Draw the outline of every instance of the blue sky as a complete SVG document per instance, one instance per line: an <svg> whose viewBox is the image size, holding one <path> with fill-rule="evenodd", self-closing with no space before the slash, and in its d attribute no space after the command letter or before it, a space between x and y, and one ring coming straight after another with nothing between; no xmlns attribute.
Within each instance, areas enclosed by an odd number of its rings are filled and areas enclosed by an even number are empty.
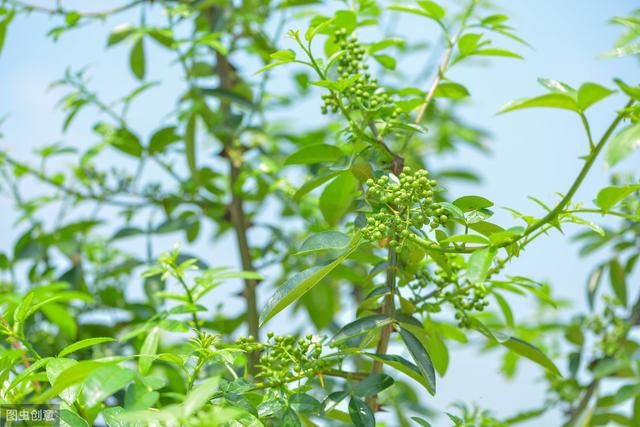
<svg viewBox="0 0 640 427"><path fill-rule="evenodd" d="M533 48L518 48L527 60L497 60L491 66L455 69L450 78L465 84L472 94L472 102L463 109L465 118L490 130L491 157L464 149L434 165L464 165L480 172L484 179L482 189L466 185L450 186L451 195L480 194L494 201L497 206L508 206L527 213L540 214L538 207L526 197L531 195L550 203L557 199L555 192L565 192L581 166L580 156L586 154L587 144L578 118L558 110L528 110L498 116L494 113L510 99L543 93L536 81L538 77L553 78L577 86L586 80L612 86L612 77L619 77L630 83L637 83L638 64L636 59L600 60L597 55L611 48L620 31L606 22L613 16L626 14L638 4L633 0L604 1L600 0L503 0L494 2L507 10L520 34ZM34 14L30 17L18 17L10 27L4 50L0 56L0 115L10 114L2 128L4 138L0 143L17 157L28 158L35 147L62 140L78 145L96 141L91 129L95 117L91 114L81 115L68 134L61 134L62 114L54 107L61 93L47 90L50 83L61 77L66 68L77 69L88 65L93 86L108 98L120 95L123 86L133 86L134 80L127 68L127 46L104 50L110 27L133 18L125 14L66 36L54 45L45 35L56 20ZM449 373L440 383L435 405L441 408L455 400L474 401L504 416L542 400L543 386L536 383L537 368L526 369L512 382L504 382L495 374L499 361L496 353L478 357L475 350L454 350ZM507 273L526 276L551 282L557 295L575 300L577 308L583 307L585 278L596 261L578 259L577 247L569 243L570 229L566 236L554 233L531 246L525 258L514 260ZM171 59L162 49L150 48L149 55L150 80L161 79L166 83L140 100L132 117L133 126L147 135L161 124L158 119L170 111L179 88L175 70L169 67ZM594 134L599 136L613 118L613 110L625 103L621 96L614 96L588 111ZM609 172L599 160L574 200L590 203L599 189L607 185ZM218 242L200 241L195 248L211 252L216 265L236 265L236 258L226 248L234 243L228 238ZM0 215L0 250L7 248L16 235L12 225L14 219L3 198ZM407 32L414 38L429 38L434 32L411 19ZM525 318L529 311L526 300L514 300L517 318ZM638 155L618 165L617 170L637 170ZM304 108L301 117L318 120L317 110ZM497 216L501 223L515 223L508 213L499 211ZM77 1L64 4L85 6L87 2ZM555 426L553 413L545 420ZM264 300L271 290L267 288L261 296ZM30 190L44 191L33 183ZM422 62L408 63L418 69ZM100 2L99 8L113 2ZM167 249L173 243L167 239Z"/></svg>

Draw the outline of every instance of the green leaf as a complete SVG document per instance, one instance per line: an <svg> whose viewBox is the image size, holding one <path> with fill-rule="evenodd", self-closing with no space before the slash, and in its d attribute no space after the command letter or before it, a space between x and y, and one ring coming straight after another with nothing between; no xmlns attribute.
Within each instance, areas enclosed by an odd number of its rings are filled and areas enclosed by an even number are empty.
<svg viewBox="0 0 640 427"><path fill-rule="evenodd" d="M303 393L297 393L292 395L289 399L289 405L295 412L299 413L303 413L318 414L323 409L322 403L313 397L307 394Z"/></svg>
<svg viewBox="0 0 640 427"><path fill-rule="evenodd" d="M351 10L339 10L335 12L333 26L338 29L345 28L348 34L352 32L356 29L357 23L357 16L355 12Z"/></svg>
<svg viewBox="0 0 640 427"><path fill-rule="evenodd" d="M63 332L70 337L75 338L77 331L77 326L75 317L71 314L67 308L55 303L49 303L41 309L42 313L53 323L54 323L59 327L61 332Z"/></svg>
<svg viewBox="0 0 640 427"><path fill-rule="evenodd" d="M479 45L483 34L475 33L468 33L459 38L458 44L458 48L462 56L463 55L468 55L472 53Z"/></svg>
<svg viewBox="0 0 640 427"><path fill-rule="evenodd" d="M464 220L464 212L459 208L451 203L447 202L439 202L438 205L447 211L453 218L460 219Z"/></svg>
<svg viewBox="0 0 640 427"><path fill-rule="evenodd" d="M89 360L76 363L71 365L60 373L50 389L33 399L35 403L41 403L46 402L54 397L59 395L62 397L64 394L70 387L78 385L87 378L87 376L95 370L101 367L108 366L104 363Z"/></svg>
<svg viewBox="0 0 640 427"><path fill-rule="evenodd" d="M437 333L433 332L427 335L427 340L424 344L428 350L434 366L437 372L442 376L446 374L449 364L449 351L443 339Z"/></svg>
<svg viewBox="0 0 640 427"><path fill-rule="evenodd" d="M386 49L390 47L400 47L398 48L404 47L406 43L403 39L399 38L388 38L383 40L373 43L368 46L368 53L371 55Z"/></svg>
<svg viewBox="0 0 640 427"><path fill-rule="evenodd" d="M153 327L145 339L140 352L141 356L139 357L138 368L141 375L146 375L149 370L151 366L157 351L159 339L159 327Z"/></svg>
<svg viewBox="0 0 640 427"><path fill-rule="evenodd" d="M521 339L503 334L498 332L492 332L489 328L476 318L470 316L469 319L471 323L470 326L491 340L500 344L506 347L517 354L530 360L543 367L555 375L561 376L560 372L553 362L539 349L535 346Z"/></svg>
<svg viewBox="0 0 640 427"><path fill-rule="evenodd" d="M613 290L616 296L621 303L626 307L627 305L627 288L624 268L622 266L617 258L613 258L609 263L609 268L610 282Z"/></svg>
<svg viewBox="0 0 640 427"><path fill-rule="evenodd" d="M612 167L616 164L624 159L637 149L640 148L640 122L626 127L614 136L605 149L605 164L610 167Z"/></svg>
<svg viewBox="0 0 640 427"><path fill-rule="evenodd" d="M435 329L426 330L424 326L418 321L412 318L398 318L401 322L401 326L415 336L422 344L426 348L436 371L442 376L444 376L448 368L449 360L449 353L445 343L435 330Z"/></svg>
<svg viewBox="0 0 640 427"><path fill-rule="evenodd" d="M259 74L263 72L281 65L286 64L291 62L289 61L275 61L277 62L273 62L259 69L255 74Z"/></svg>
<svg viewBox="0 0 640 427"><path fill-rule="evenodd" d="M577 91L569 85L563 82L551 79L543 78L539 78L538 81L541 85L553 92L564 93L569 95L574 98L577 96Z"/></svg>
<svg viewBox="0 0 640 427"><path fill-rule="evenodd" d="M135 32L136 28L129 24L122 24L115 27L112 31L108 38L107 47L112 46L119 43L124 40Z"/></svg>
<svg viewBox="0 0 640 427"><path fill-rule="evenodd" d="M394 320L387 316L380 314L373 315L367 316L355 320L342 327L334 336L331 340L332 343L339 344L350 339L350 338L374 331L381 327L391 324Z"/></svg>
<svg viewBox="0 0 640 427"><path fill-rule="evenodd" d="M640 184L635 184L618 187L613 186L604 188L597 195L595 202L601 209L607 211L616 206L620 202L636 191L640 191Z"/></svg>
<svg viewBox="0 0 640 427"><path fill-rule="evenodd" d="M492 207L494 204L489 200L480 196L464 196L459 198L452 202L452 204L458 207L464 212L468 212Z"/></svg>
<svg viewBox="0 0 640 427"><path fill-rule="evenodd" d="M348 246L351 241L351 237L343 233L335 231L324 231L312 235L304 241L299 250L295 255L299 255L322 251L344 249Z"/></svg>
<svg viewBox="0 0 640 427"><path fill-rule="evenodd" d="M427 421L422 418L416 416L412 416L414 417L411 417L411 420L415 421L419 426L424 427L432 427L432 425Z"/></svg>
<svg viewBox="0 0 640 427"><path fill-rule="evenodd" d="M428 391L431 393L432 388L417 366L400 356L396 355L378 354L368 353L364 352L359 354L378 361L408 376L423 386Z"/></svg>
<svg viewBox="0 0 640 427"><path fill-rule="evenodd" d="M197 117L195 114L191 114L187 121L184 138L185 148L185 155L187 160L187 164L193 181L198 183L198 171L196 155L197 155L196 144L196 137Z"/></svg>
<svg viewBox="0 0 640 427"><path fill-rule="evenodd" d="M375 427L375 417L373 413L367 404L362 400L355 396L353 396L350 400L348 407L349 415L355 427Z"/></svg>
<svg viewBox="0 0 640 427"><path fill-rule="evenodd" d="M349 249L337 259L327 265L315 267L296 274L279 287L273 295L266 302L260 316L260 324L263 324L299 298L317 284L348 257L356 249L358 237L356 238Z"/></svg>
<svg viewBox="0 0 640 427"><path fill-rule="evenodd" d="M357 190L358 181L349 171L342 174L324 188L319 200L319 207L324 218L329 225L333 226L337 224L349 210Z"/></svg>
<svg viewBox="0 0 640 427"><path fill-rule="evenodd" d="M293 196L292 200L297 203L301 198L316 188L322 185L328 181L346 172L341 170L342 171L335 171L319 176L308 181L299 188Z"/></svg>
<svg viewBox="0 0 640 427"><path fill-rule="evenodd" d="M481 49L475 50L469 54L471 55L478 56L494 56L511 58L520 59L524 59L522 56L514 52L505 49L495 48L488 48L486 49Z"/></svg>
<svg viewBox="0 0 640 427"><path fill-rule="evenodd" d="M376 374L372 374L356 385L354 392L357 396L364 397L376 395L380 392L384 390L393 385L394 381L392 377L382 373L378 373Z"/></svg>
<svg viewBox="0 0 640 427"><path fill-rule="evenodd" d="M625 46L620 47L607 51L599 57L606 58L614 58L632 55L640 54L640 43L632 43Z"/></svg>
<svg viewBox="0 0 640 427"><path fill-rule="evenodd" d="M436 385L435 371L430 357L427 351L418 339L411 333L407 330L401 327L400 332L401 337L422 375L426 379L427 389L432 395L435 395Z"/></svg>
<svg viewBox="0 0 640 427"><path fill-rule="evenodd" d="M630 86L628 85L623 81L619 79L614 79L614 81L619 88L627 95L631 98L637 101L640 101L640 86Z"/></svg>
<svg viewBox="0 0 640 427"><path fill-rule="evenodd" d="M0 52L2 52L6 36L6 34L8 26L14 17L15 15L15 11L11 10L7 12L6 11L4 18L0 20Z"/></svg>
<svg viewBox="0 0 640 427"><path fill-rule="evenodd" d="M439 20L445 17L445 9L436 3L432 1L419 0L417 3L429 16L436 20Z"/></svg>
<svg viewBox="0 0 640 427"><path fill-rule="evenodd" d="M440 243L448 243L452 242L463 243L475 243L487 245L490 243L489 239L483 236L471 234L466 234L462 235L457 235L449 237L441 241Z"/></svg>
<svg viewBox="0 0 640 427"><path fill-rule="evenodd" d="M296 53L292 50L289 49L285 50L280 50L271 54L270 57L278 61L285 61L289 62L295 60L296 56Z"/></svg>
<svg viewBox="0 0 640 427"><path fill-rule="evenodd" d="M590 310L593 309L594 305L595 297L597 291L600 285L604 269L603 264L592 271L588 279L587 284L587 297Z"/></svg>
<svg viewBox="0 0 640 427"><path fill-rule="evenodd" d="M434 19L428 12L421 8L415 6L409 5L411 6L397 5L393 5L388 7L389 10L391 10L408 13L419 15L425 17L432 19Z"/></svg>
<svg viewBox="0 0 640 427"><path fill-rule="evenodd" d="M105 399L124 387L134 378L134 372L129 369L116 366L102 366L92 371L84 381L83 392L84 399L86 407L93 407L99 404Z"/></svg>
<svg viewBox="0 0 640 427"><path fill-rule="evenodd" d="M514 319L512 311L509 304L503 296L495 292L494 291L493 295L501 310L505 319L506 325L511 328L515 327L514 326Z"/></svg>
<svg viewBox="0 0 640 427"><path fill-rule="evenodd" d="M385 68L391 70L395 70L396 68L396 60L391 56L382 54L380 55L374 55L373 58Z"/></svg>
<svg viewBox="0 0 640 427"><path fill-rule="evenodd" d="M153 134L149 142L148 151L151 155L165 152L166 148L172 144L176 142L180 141L181 137L176 133L176 126L170 126L160 129Z"/></svg>
<svg viewBox="0 0 640 427"><path fill-rule="evenodd" d="M125 396L125 407L128 411L148 409L156 403L160 396L158 392L149 390L146 385L137 383L131 383L127 389Z"/></svg>
<svg viewBox="0 0 640 427"><path fill-rule="evenodd" d="M443 82L438 85L434 94L435 97L438 97L454 99L460 99L470 96L469 92L466 87L458 83L450 82Z"/></svg>
<svg viewBox="0 0 640 427"><path fill-rule="evenodd" d="M581 111L585 111L587 109L592 105L616 92L614 91L595 83L588 82L581 85L578 91L577 96L577 103L578 107Z"/></svg>
<svg viewBox="0 0 640 427"><path fill-rule="evenodd" d="M468 260L466 276L470 283L481 283L486 279L493 260L497 254L497 250L493 248L486 248L474 251Z"/></svg>
<svg viewBox="0 0 640 427"><path fill-rule="evenodd" d="M75 360L66 358L56 358L51 360L47 363L46 370L47 378L51 384L54 384L57 380L62 372L79 363ZM70 387L60 393L60 398L64 400L67 404L72 405L76 398L79 391L79 385L72 387Z"/></svg>
<svg viewBox="0 0 640 427"><path fill-rule="evenodd" d="M636 397L640 395L640 382L635 384L626 384L618 389L614 396L614 401L616 405L620 404L628 400Z"/></svg>
<svg viewBox="0 0 640 427"><path fill-rule="evenodd" d="M221 380L217 377L210 378L202 382L192 389L186 397L183 403L182 410L183 417L188 417L194 413L208 402L215 393L218 392L218 385Z"/></svg>
<svg viewBox="0 0 640 427"><path fill-rule="evenodd" d="M325 144L315 144L313 145L309 145L302 148L288 156L285 160L285 165L302 164L312 164L324 162L330 162L332 163L340 159L345 153L337 146Z"/></svg>
<svg viewBox="0 0 640 427"><path fill-rule="evenodd" d="M139 37L133 47L130 53L130 67L134 75L140 80L144 79L145 73L145 58L143 37Z"/></svg>
<svg viewBox="0 0 640 427"><path fill-rule="evenodd" d="M102 343L107 342L111 342L116 341L112 338L108 337L96 337L94 338L90 338L79 341L72 344L64 348L58 355L58 357L63 357L69 354L84 348L96 345Z"/></svg>
<svg viewBox="0 0 640 427"><path fill-rule="evenodd" d="M312 41L315 36L326 28L331 24L334 22L335 18L330 18L332 19L326 19L318 25L312 26L309 27L305 34L305 39L310 42Z"/></svg>
<svg viewBox="0 0 640 427"><path fill-rule="evenodd" d="M501 342L501 344L518 354L536 363L545 368L552 373L556 375L561 376L560 372L553 362L539 349L533 345L525 341L515 337L510 337L505 341Z"/></svg>
<svg viewBox="0 0 640 427"><path fill-rule="evenodd" d="M563 93L551 93L531 98L523 98L512 101L500 109L498 113L499 114L520 109L529 108L536 108L540 107L545 108L558 108L578 112L579 108L575 99L570 95Z"/></svg>
<svg viewBox="0 0 640 427"><path fill-rule="evenodd" d="M143 152L143 147L138 137L128 129L124 128L119 128L103 123L99 123L94 126L94 131L103 137L106 143L118 150L134 157L140 158Z"/></svg>
<svg viewBox="0 0 640 427"><path fill-rule="evenodd" d="M70 427L89 427L87 421L77 414L67 409L61 409L59 413L60 420Z"/></svg>
<svg viewBox="0 0 640 427"><path fill-rule="evenodd" d="M14 313L14 321L17 323L22 323L26 319L35 295L33 291L30 291L23 297L19 304Z"/></svg>
<svg viewBox="0 0 640 427"><path fill-rule="evenodd" d="M48 358L43 358L36 361L32 364L23 370L17 375L13 379L6 391L10 391L24 381L29 378L33 375L41 368L49 363L53 358L47 357Z"/></svg>
<svg viewBox="0 0 640 427"><path fill-rule="evenodd" d="M173 48L175 42L172 31L170 29L158 28L152 28L147 31L147 33L152 38L159 44L169 49Z"/></svg>

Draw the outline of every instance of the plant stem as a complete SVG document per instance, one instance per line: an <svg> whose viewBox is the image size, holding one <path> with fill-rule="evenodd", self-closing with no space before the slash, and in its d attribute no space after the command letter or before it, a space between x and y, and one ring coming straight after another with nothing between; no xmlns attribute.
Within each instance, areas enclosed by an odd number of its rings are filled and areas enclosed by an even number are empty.
<svg viewBox="0 0 640 427"><path fill-rule="evenodd" d="M454 36L449 42L449 45L445 52L438 68L437 73L428 92L419 108L415 123L418 124L422 121L424 115L429 104L435 95L435 93L449 65L454 49L463 33L466 28L467 22L478 0L472 0L467 9L461 21L460 27Z"/></svg>
<svg viewBox="0 0 640 427"><path fill-rule="evenodd" d="M493 247L500 248L505 247L515 243L528 236L537 230L555 220L558 216L564 212L564 208L570 203L572 198L580 187L593 165L597 157L604 147L613 133L625 116L624 111L634 104L634 100L630 100L625 106L623 111L619 113L587 157L583 166L568 191L557 205L542 218L526 228L522 235L515 237L511 240ZM429 250L446 253L470 253L484 248L487 246L458 248L443 248L435 243L420 238L416 236L414 242ZM579 210L585 212L595 213L595 210ZM577 212L578 210L573 210L568 213ZM623 216L619 214L615 216Z"/></svg>
<svg viewBox="0 0 640 427"><path fill-rule="evenodd" d="M388 251L388 262L386 280L386 284L389 289L389 293L385 297L382 309L382 314L391 317L395 311L395 303L394 299L396 289L397 260L397 254L395 249L390 247ZM376 354L386 354L388 347L391 333L393 330L393 323L383 327L381 331L379 341L376 350ZM371 373L374 374L382 372L383 364L381 361L375 360L372 367ZM368 404L375 412L377 405L377 398L375 395L368 398Z"/></svg>
<svg viewBox="0 0 640 427"><path fill-rule="evenodd" d="M187 297L189 304L194 305L194 299L191 290L188 286L181 274L177 273L175 276L183 288ZM201 328L197 317L195 312L191 312L192 318L194 326L198 332L201 332Z"/></svg>
<svg viewBox="0 0 640 427"><path fill-rule="evenodd" d="M520 238L525 237L546 224L554 220L570 202L572 198L579 188L593 165L597 157L619 124L625 116L624 111L617 115L615 119L607 129L601 138L598 143L590 153L585 162L582 168L569 190L559 203L541 219L526 229L524 234ZM634 101L632 98L624 107L625 110L633 105Z"/></svg>
<svg viewBox="0 0 640 427"><path fill-rule="evenodd" d="M588 141L589 142L590 150L592 150L595 148L589 123L584 113L581 112L580 115L583 126L587 135Z"/></svg>
<svg viewBox="0 0 640 427"><path fill-rule="evenodd" d="M255 271L248 241L247 232L249 225L244 208L244 201L240 191L237 187L241 174L241 161L239 153L233 147L233 133L223 140L225 156L228 160L230 170L229 177L229 184L231 195L231 202L229 208L231 221L236 237L243 271ZM243 293L247 307L247 313L248 333L259 342L259 322L257 304L256 288L258 283L255 279L245 279L245 288ZM216 70L219 80L220 89L229 90L233 89L232 73L233 69L227 57L219 52L216 52ZM258 352L253 352L249 358L248 368L251 375L255 375L259 356ZM222 100L220 106L225 121L229 123L231 119L231 106L229 102Z"/></svg>

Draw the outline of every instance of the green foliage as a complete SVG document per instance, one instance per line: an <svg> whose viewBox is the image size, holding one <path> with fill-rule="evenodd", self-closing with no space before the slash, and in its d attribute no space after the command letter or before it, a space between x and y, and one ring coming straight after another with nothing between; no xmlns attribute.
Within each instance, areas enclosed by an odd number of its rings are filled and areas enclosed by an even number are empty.
<svg viewBox="0 0 640 427"><path fill-rule="evenodd" d="M640 145L640 87L615 79L617 91L590 81L573 88L559 80L539 79L547 93L510 102L500 113L538 107L569 110L580 118L588 151L573 182L552 207L530 197L544 212L524 214L507 207L515 219L500 225L494 222L494 202L481 195L459 195L442 187L450 180L479 181L473 171L440 169L430 158L450 154L463 143L485 152L486 131L466 124L461 107L472 95L463 82L451 81L451 69L473 65L476 59L522 58L521 54L496 46L504 40L527 45L488 1L328 2L302 0L225 2L133 1L103 12L70 11L59 1L54 9L7 0L0 2L0 50L17 16L33 13L49 14L57 23L48 34L53 38L82 36L82 27L109 18L140 16L138 25L122 23L105 35L107 48L122 51L136 87L105 98L91 89L87 71L68 71L54 85L62 94L63 132L75 125L78 113L91 114L95 139L80 145L54 144L37 149L38 163L19 159L9 149L0 151L0 192L11 199L17 219L11 248L0 254L0 334L0 395L3 403L58 403L63 425L81 426L105 423L109 426L168 425L202 426L431 425L439 415L453 426L507 427L556 410L565 425L640 425L640 392L637 361L640 302L634 284L640 236L640 186L637 175L616 173L588 206L573 199L602 153L607 166L620 168ZM447 379L452 353L458 345L501 353L501 374L511 379L520 365L535 370L549 387L546 400L503 420L490 411L461 403L448 413L434 414L430 398ZM589 311L568 319L546 282L508 274L511 260L528 255L528 246L569 224L577 226L581 255L602 252L585 286ZM153 47L172 55L171 69L180 72L180 94L152 132L137 129L130 115L136 100L166 83L147 80L154 72ZM386 27L387 17L402 20L408 14L439 30L427 49L443 53L429 83L419 74L417 87L406 85L414 79L402 65L406 55L426 49L398 27ZM212 252L190 253L196 241L233 235L242 271L221 267ZM606 57L638 55L638 13L612 20L626 31ZM621 100L600 138L593 137L588 115L606 98ZM511 306L513 296L523 296L537 312L529 320ZM315 102L324 119L302 118L298 108L306 101ZM186 249L157 250L168 238L187 241ZM47 192L32 193L27 186L35 181ZM291 30L283 41L282 29L299 26L305 31ZM245 306L239 313L228 314L239 301ZM282 331L264 333L266 323Z"/></svg>

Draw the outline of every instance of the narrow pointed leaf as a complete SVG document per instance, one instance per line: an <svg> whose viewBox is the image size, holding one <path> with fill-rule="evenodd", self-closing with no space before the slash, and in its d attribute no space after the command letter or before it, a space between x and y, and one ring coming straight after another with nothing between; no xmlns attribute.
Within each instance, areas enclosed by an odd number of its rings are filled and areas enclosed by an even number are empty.
<svg viewBox="0 0 640 427"><path fill-rule="evenodd" d="M126 386L134 377L134 372L129 369L116 366L102 366L92 371L88 376L84 382L83 391L84 400L87 407L94 407L105 399Z"/></svg>
<svg viewBox="0 0 640 427"><path fill-rule="evenodd" d="M477 250L469 257L468 261L466 277L472 283L478 283L482 282L486 279L493 260L497 253L496 249L490 248L485 248L483 249Z"/></svg>
<svg viewBox="0 0 640 427"><path fill-rule="evenodd" d="M102 343L116 341L110 337L96 337L94 338L90 338L79 341L72 344L64 348L58 355L58 357L63 357L69 354L84 348L96 345Z"/></svg>
<svg viewBox="0 0 640 427"><path fill-rule="evenodd" d="M626 307L627 305L627 289L625 273L624 269L616 257L609 262L609 266L610 282L613 290L616 296L621 303Z"/></svg>
<svg viewBox="0 0 640 427"><path fill-rule="evenodd" d="M588 82L581 85L578 91L577 96L577 100L578 108L582 111L584 111L592 105L616 92L605 87L595 83Z"/></svg>
<svg viewBox="0 0 640 427"><path fill-rule="evenodd" d="M532 98L525 98L512 101L499 110L499 114L525 108L556 108L574 111L579 111L577 103L575 99L569 95L562 93L551 93Z"/></svg>
<svg viewBox="0 0 640 427"><path fill-rule="evenodd" d="M413 358L417 366L428 385L428 389L431 394L435 396L436 386L436 382L434 366L427 351L418 339L414 335L404 328L400 328L400 334L402 339Z"/></svg>
<svg viewBox="0 0 640 427"><path fill-rule="evenodd" d="M140 80L144 79L145 73L145 59L144 44L143 39L141 36L134 45L130 53L130 67L134 75Z"/></svg>
<svg viewBox="0 0 640 427"><path fill-rule="evenodd" d="M393 378L383 373L377 374L372 374L356 385L354 392L357 396L364 397L376 395L380 392L392 386L394 382Z"/></svg>
<svg viewBox="0 0 640 427"><path fill-rule="evenodd" d="M626 127L616 134L608 144L605 150L605 162L607 166L612 167L623 160L640 147L640 123L636 123Z"/></svg>
<svg viewBox="0 0 640 427"><path fill-rule="evenodd" d="M266 303L260 317L260 324L263 324L299 298L317 284L348 257L353 252L357 246L355 240L349 250L348 250L335 260L327 265L320 267L315 267L296 274L279 287Z"/></svg>
<svg viewBox="0 0 640 427"><path fill-rule="evenodd" d="M428 391L433 394L431 391L432 390L426 378L422 374L419 368L415 364L398 355L378 354L364 352L360 354L362 355L378 361L408 376L423 386Z"/></svg>
<svg viewBox="0 0 640 427"><path fill-rule="evenodd" d="M335 231L326 231L314 234L305 240L301 246L300 249L295 255L299 255L322 251L343 249L347 248L351 240L351 238L346 234Z"/></svg>
<svg viewBox="0 0 640 427"><path fill-rule="evenodd" d="M349 415L355 427L375 427L375 417L372 411L366 403L362 400L355 396L353 396L350 400L348 408Z"/></svg>
<svg viewBox="0 0 640 427"><path fill-rule="evenodd" d="M146 375L149 370L154 359L154 357L157 351L159 339L159 327L154 327L149 333L145 339L140 352L141 354L140 359L139 357L138 368L141 375Z"/></svg>
<svg viewBox="0 0 640 427"><path fill-rule="evenodd" d="M339 344L353 337L374 331L381 327L392 323L393 319L386 316L378 314L364 317L357 319L341 328L331 340L334 343Z"/></svg>
<svg viewBox="0 0 640 427"><path fill-rule="evenodd" d="M285 165L304 164L312 164L326 162L334 162L341 158L344 154L344 153L341 149L334 145L324 144L313 144L302 148L288 156L285 160Z"/></svg>

